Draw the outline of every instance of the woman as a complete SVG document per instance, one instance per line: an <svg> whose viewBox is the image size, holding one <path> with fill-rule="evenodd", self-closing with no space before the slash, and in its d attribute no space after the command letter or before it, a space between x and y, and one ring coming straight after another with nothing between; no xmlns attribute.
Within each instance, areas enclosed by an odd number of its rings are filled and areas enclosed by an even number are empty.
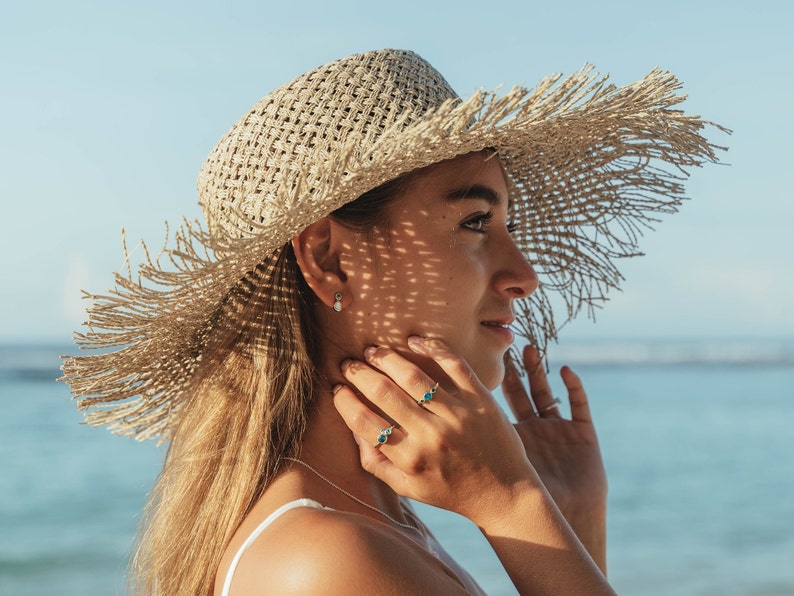
<svg viewBox="0 0 794 596"><path fill-rule="evenodd" d="M536 347L524 350L530 396L506 354L513 340L513 326L540 347L556 334L555 321L533 265L542 271L545 289L559 289L570 316L597 303L620 278L610 259L636 254L636 231L654 212L674 210L681 197L680 171L716 157L699 132L705 122L674 110L676 81L656 70L637 84L616 90L584 71L555 86L547 80L532 94L517 88L503 97L479 93L463 103L430 65L411 52L387 50L354 56L317 68L266 96L222 139L201 169L198 188L209 231L189 223L182 227L166 263L147 258L136 279L117 276L117 291L95 299L83 345L116 349L65 361L65 376L91 421L140 438L158 436L171 442L165 464L152 495L133 569L136 589L146 593L478 593L477 585L442 549L402 498L406 497L458 512L480 526L520 593L612 593L605 577L606 481L583 387L571 369L562 369L573 420L559 416ZM512 426L489 394L501 381L517 422Z"/></svg>

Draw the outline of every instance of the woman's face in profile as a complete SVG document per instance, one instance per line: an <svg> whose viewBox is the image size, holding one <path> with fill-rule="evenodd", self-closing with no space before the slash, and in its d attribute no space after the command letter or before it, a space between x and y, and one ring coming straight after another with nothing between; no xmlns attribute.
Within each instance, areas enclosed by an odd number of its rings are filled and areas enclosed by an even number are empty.
<svg viewBox="0 0 794 596"><path fill-rule="evenodd" d="M388 206L389 231L376 235L371 244L350 247L349 281L355 298L351 306L354 333L368 344L403 346L407 336L413 334L441 338L468 361L483 383L490 388L497 386L504 373L502 357L513 340L513 334L507 327L514 319L512 300L530 295L537 288L537 276L514 242L509 231L507 186L499 160L485 152L477 152L433 165L413 176L404 192Z"/></svg>

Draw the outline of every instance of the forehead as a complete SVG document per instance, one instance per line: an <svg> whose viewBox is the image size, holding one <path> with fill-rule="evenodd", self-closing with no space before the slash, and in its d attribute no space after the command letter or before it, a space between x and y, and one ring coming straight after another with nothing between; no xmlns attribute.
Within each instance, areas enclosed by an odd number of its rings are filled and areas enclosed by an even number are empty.
<svg viewBox="0 0 794 596"><path fill-rule="evenodd" d="M496 202L507 202L507 186L504 171L498 157L494 152L483 151L464 155L429 166L414 173L409 180L406 191L422 189L439 193L451 200L465 198L467 189L478 187L490 190L495 196Z"/></svg>

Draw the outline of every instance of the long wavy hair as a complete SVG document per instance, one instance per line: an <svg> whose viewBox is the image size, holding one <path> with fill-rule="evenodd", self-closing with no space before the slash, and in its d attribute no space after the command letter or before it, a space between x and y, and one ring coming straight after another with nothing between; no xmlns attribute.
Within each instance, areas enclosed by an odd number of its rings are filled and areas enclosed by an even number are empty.
<svg viewBox="0 0 794 596"><path fill-rule="evenodd" d="M152 491L140 527L136 551L131 561L130 584L133 594L211 595L220 560L233 534L278 473L284 456L297 456L320 379L317 365L321 356L321 335L316 316L317 301L300 272L291 244L285 244L244 277L213 314L200 365L192 381L189 401L182 406L166 455L164 465ZM385 207L404 190L410 173L375 188L331 214L338 222L367 236L376 228L388 229Z"/></svg>

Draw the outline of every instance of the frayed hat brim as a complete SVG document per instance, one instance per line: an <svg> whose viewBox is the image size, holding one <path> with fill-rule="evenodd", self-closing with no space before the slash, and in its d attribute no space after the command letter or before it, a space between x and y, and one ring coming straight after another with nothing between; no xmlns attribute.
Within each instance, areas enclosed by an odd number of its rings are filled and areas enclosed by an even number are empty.
<svg viewBox="0 0 794 596"><path fill-rule="evenodd" d="M690 168L717 161L718 147L704 137L706 126L725 129L678 109L680 85L671 74L656 69L631 86L615 87L588 66L572 76L547 78L532 91L517 87L504 94L479 91L464 102L452 97L427 110L421 119L410 122L398 118L365 145L351 133L330 159L314 163L311 177L292 177L267 189L268 201L242 188L239 202L225 206L222 223L211 221L208 228L188 220L177 230L172 246L154 259L147 255L135 273L117 274L115 289L104 295L90 295L88 330L75 336L79 346L95 353L68 357L63 364L64 375L90 424L107 424L114 432L139 438L168 438L170 426L203 354L214 312L233 288L267 256L312 223L373 188L401 174L474 151L493 147L501 159L508 177L516 242L539 272L542 286L531 297L518 302L518 331L537 346L556 339L560 326L584 310L591 314L622 281L616 261L639 254L638 238L662 214L675 212L685 196L683 184ZM203 169L198 187L211 185L212 170ZM563 301L564 312L553 312L554 295Z"/></svg>

